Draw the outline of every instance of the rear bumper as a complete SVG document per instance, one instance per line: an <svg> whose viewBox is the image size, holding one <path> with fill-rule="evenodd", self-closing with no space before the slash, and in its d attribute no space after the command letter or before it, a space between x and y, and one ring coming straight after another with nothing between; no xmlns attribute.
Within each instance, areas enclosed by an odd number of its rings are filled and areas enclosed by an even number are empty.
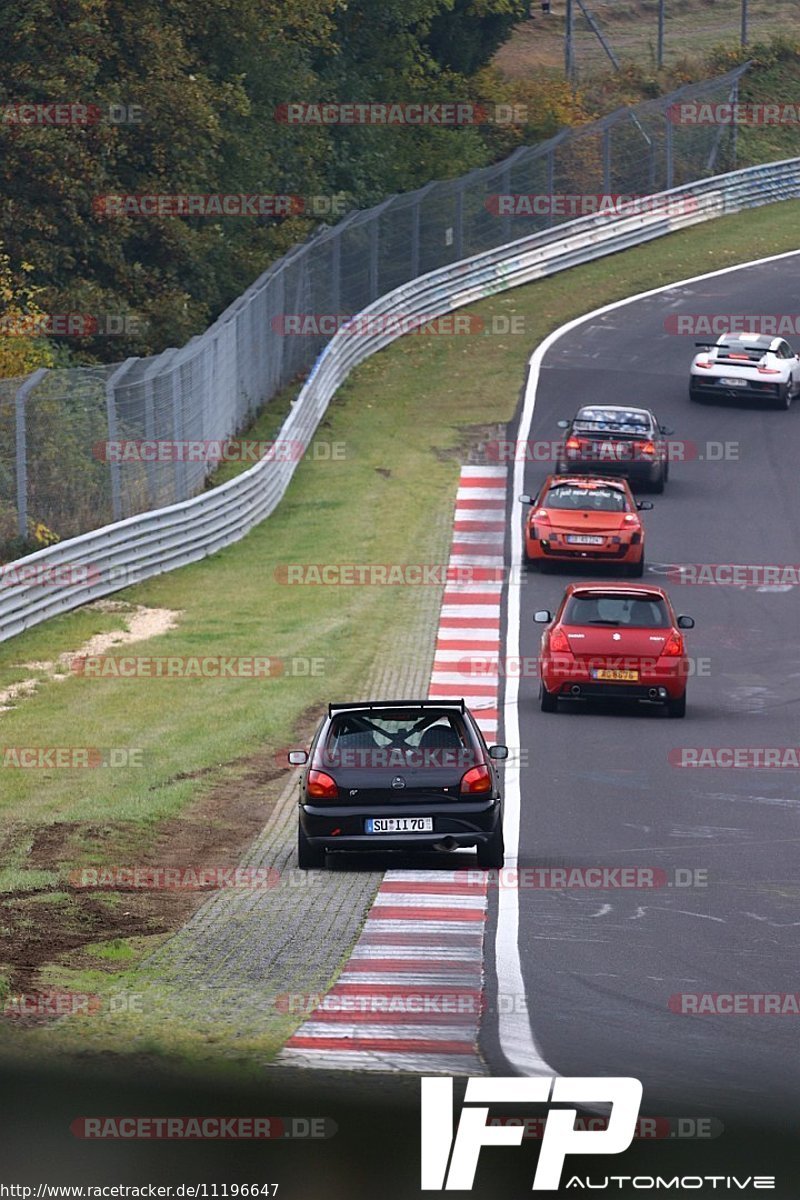
<svg viewBox="0 0 800 1200"><path fill-rule="evenodd" d="M432 849L445 842L453 846L473 847L488 840L494 834L501 819L501 799L496 797L472 803L458 802L445 806L439 805L369 806L299 805L299 820L304 832L311 843L331 851L339 850L377 852L384 850ZM409 817L428 816L433 818L433 833L366 834L365 822L368 817Z"/></svg>
<svg viewBox="0 0 800 1200"><path fill-rule="evenodd" d="M634 544L629 542L610 546L583 546L570 544L560 541L556 542L546 539L547 545L543 546L541 541L525 535L526 557L533 562L562 560L579 562L583 561L606 562L613 564L635 564L641 561L644 555L644 541Z"/></svg>
<svg viewBox="0 0 800 1200"><path fill-rule="evenodd" d="M690 379L690 395L708 398L730 399L741 398L754 399L767 401L776 399L783 391L787 385L786 381L771 382L767 383L747 380L744 386L736 386L724 385L719 382L719 377L692 375Z"/></svg>
<svg viewBox="0 0 800 1200"><path fill-rule="evenodd" d="M544 685L548 691L559 696L588 699L597 698L649 700L662 703L665 699L678 700L686 689L689 670L688 664L682 660L668 665L658 666L654 663L639 669L639 678L634 681L606 681L593 678L589 664L559 657L543 661L541 675ZM614 663L607 663L605 669L618 669ZM620 669L630 669L634 664L626 664ZM659 695L652 696L652 689L656 689ZM575 687L579 691L573 695Z"/></svg>
<svg viewBox="0 0 800 1200"><path fill-rule="evenodd" d="M621 683L601 683L593 681L592 682L566 686L557 692L560 699L579 701L627 701L660 704L679 699L685 689L681 689L677 694L673 694L663 685L649 685ZM579 688L577 692L572 691L574 687Z"/></svg>
<svg viewBox="0 0 800 1200"><path fill-rule="evenodd" d="M638 460L622 461L597 459L595 460L562 460L557 465L557 474L602 475L611 475L646 484L658 482L662 476L665 464L660 460Z"/></svg>

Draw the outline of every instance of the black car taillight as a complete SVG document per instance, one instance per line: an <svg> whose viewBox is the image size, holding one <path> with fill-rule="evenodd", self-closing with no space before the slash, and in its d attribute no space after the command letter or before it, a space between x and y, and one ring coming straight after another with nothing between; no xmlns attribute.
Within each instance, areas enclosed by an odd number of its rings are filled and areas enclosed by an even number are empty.
<svg viewBox="0 0 800 1200"><path fill-rule="evenodd" d="M320 800L335 801L339 799L338 787L333 777L325 772L312 769L308 772L306 787L307 796L311 799Z"/></svg>
<svg viewBox="0 0 800 1200"><path fill-rule="evenodd" d="M462 794L477 794L491 792L492 788L492 782L491 775L486 765L482 764L472 768L463 775L460 784L460 790Z"/></svg>

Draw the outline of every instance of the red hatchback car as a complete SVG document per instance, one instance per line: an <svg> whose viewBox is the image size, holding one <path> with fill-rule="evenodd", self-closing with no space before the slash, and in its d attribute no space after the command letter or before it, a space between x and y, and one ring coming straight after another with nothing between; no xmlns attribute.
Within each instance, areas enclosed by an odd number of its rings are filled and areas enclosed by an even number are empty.
<svg viewBox="0 0 800 1200"><path fill-rule="evenodd" d="M554 713L559 699L580 700L627 700L665 706L670 717L684 717L689 666L682 630L695 627L691 616L676 616L666 593L662 588L641 584L618 585L570 583L554 619L548 610L536 611L533 620L549 625L543 634L539 662L541 710Z"/></svg>
<svg viewBox="0 0 800 1200"><path fill-rule="evenodd" d="M636 501L626 480L618 478L549 475L535 497L523 494L520 501L531 506L525 522L525 560L528 565L545 567L546 563L584 561L600 562L620 567L621 573L640 577L643 573L645 548L644 531L637 511L654 507L650 501Z"/></svg>

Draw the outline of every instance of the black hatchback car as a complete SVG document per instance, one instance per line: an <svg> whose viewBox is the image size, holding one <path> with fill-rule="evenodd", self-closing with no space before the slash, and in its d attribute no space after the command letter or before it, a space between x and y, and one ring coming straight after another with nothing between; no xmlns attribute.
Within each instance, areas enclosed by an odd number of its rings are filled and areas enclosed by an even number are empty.
<svg viewBox="0 0 800 1200"><path fill-rule="evenodd" d="M665 437L673 432L659 423L651 410L627 406L598 404L581 406L572 420L558 420L558 427L567 431L557 464L557 475L583 473L624 476L634 486L645 486L662 493L669 474L669 455Z"/></svg>
<svg viewBox="0 0 800 1200"><path fill-rule="evenodd" d="M476 846L479 867L489 869L503 866L502 800L495 762L507 758L506 746L488 746L464 699L395 701L330 704L309 751L290 751L289 763L306 766L300 782L298 845L299 866L304 869L324 866L328 851L367 851L449 850Z"/></svg>

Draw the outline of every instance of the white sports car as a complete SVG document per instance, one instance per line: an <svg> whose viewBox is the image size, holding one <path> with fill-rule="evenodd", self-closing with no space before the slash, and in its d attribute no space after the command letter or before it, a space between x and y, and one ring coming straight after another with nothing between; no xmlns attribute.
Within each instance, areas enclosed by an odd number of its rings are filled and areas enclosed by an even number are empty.
<svg viewBox="0 0 800 1200"><path fill-rule="evenodd" d="M716 343L695 343L702 348L693 360L690 377L690 397L693 401L720 400L738 397L767 401L780 409L788 409L794 396L800 393L800 355L795 354L784 339L764 334L749 333L721 334Z"/></svg>

